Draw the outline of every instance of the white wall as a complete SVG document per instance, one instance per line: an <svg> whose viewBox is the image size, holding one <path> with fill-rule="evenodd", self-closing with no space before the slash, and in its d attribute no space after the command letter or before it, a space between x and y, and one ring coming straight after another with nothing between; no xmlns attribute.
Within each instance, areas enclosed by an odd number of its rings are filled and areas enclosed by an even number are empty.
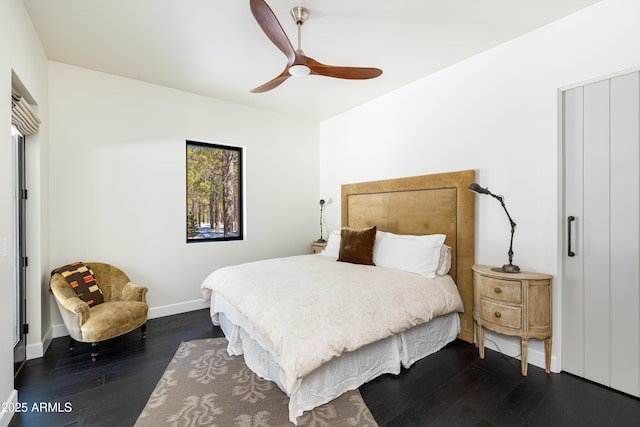
<svg viewBox="0 0 640 427"><path fill-rule="evenodd" d="M477 169L477 182L504 197L509 211L517 224L514 246L514 262L524 270L550 273L555 276L553 370L559 370L560 314L559 228L560 214L558 209L559 187L558 88L622 70L640 66L640 3L636 0L608 0L467 60L355 109L320 124L320 195L339 201L340 184L345 183L467 169ZM477 196L476 263L501 266L507 259L509 224L498 202L492 198ZM512 355L519 355L518 341L487 335L499 343L502 350ZM544 367L543 348L540 342L531 342L530 362ZM339 207L327 210L328 229L336 229L340 224Z"/></svg>
<svg viewBox="0 0 640 427"><path fill-rule="evenodd" d="M51 268L75 261L101 261L120 266L134 282L149 286L150 318L203 307L199 285L216 267L271 257L310 253L310 242L317 238L318 124L167 88L50 61L49 74L51 118L50 143L50 180ZM187 139L206 141L245 147L246 238L242 241L198 243L185 244L186 197L185 192L185 143ZM57 311L53 309L54 325L60 322Z"/></svg>
<svg viewBox="0 0 640 427"><path fill-rule="evenodd" d="M0 103L0 115L3 125L0 132L0 324L0 403L16 401L18 397L13 387L13 291L16 257L14 205L14 151L11 140L10 97L13 83L19 82L37 104L36 108L43 121L42 131L39 135L28 138L28 167L30 171L26 182L30 189L30 198L28 210L28 244L30 248L30 262L27 293L31 300L28 309L34 312L29 314L30 332L27 343L41 342L43 337L40 297L43 291L40 279L43 275L43 261L47 258L46 247L47 230L43 227L42 218L46 216L46 208L41 208L42 200L46 200L46 181L40 172L46 169L46 165L41 169L39 165L46 162L47 140L46 120L47 112L47 59L21 1L17 0L0 1L0 98L5 101ZM0 413L0 426L8 424L11 413Z"/></svg>

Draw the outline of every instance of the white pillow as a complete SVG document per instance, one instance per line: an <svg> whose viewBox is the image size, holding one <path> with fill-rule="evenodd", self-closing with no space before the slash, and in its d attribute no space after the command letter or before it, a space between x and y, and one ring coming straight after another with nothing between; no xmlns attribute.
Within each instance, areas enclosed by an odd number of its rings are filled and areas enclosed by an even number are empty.
<svg viewBox="0 0 640 427"><path fill-rule="evenodd" d="M321 255L332 257L337 259L339 255L340 242L341 238L341 234L340 230L335 230L328 236L327 244L324 250L320 252L320 256Z"/></svg>
<svg viewBox="0 0 640 427"><path fill-rule="evenodd" d="M445 244L443 244L440 251L440 256L437 270L436 271L436 276L444 276L448 274L451 268L451 247Z"/></svg>
<svg viewBox="0 0 640 427"><path fill-rule="evenodd" d="M374 250L374 256L373 261L378 266L393 268L419 274L429 278L435 278L439 264L441 249L446 237L444 234L439 234L419 236L409 235L401 235L385 232L380 232L375 241L377 245Z"/></svg>

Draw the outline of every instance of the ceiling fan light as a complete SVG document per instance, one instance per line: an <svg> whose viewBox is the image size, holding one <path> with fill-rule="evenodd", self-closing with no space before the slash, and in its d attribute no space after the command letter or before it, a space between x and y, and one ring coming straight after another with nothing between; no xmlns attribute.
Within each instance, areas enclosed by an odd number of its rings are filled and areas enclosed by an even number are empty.
<svg viewBox="0 0 640 427"><path fill-rule="evenodd" d="M297 64L299 65L294 65L290 67L288 71L291 76L298 77L305 76L309 75L311 71L309 67L308 67L304 65Z"/></svg>

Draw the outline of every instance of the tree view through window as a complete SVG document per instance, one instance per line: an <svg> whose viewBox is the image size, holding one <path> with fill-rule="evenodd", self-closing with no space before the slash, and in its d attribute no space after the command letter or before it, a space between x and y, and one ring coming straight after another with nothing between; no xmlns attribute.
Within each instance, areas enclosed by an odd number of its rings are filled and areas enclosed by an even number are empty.
<svg viewBox="0 0 640 427"><path fill-rule="evenodd" d="M242 192L242 148L201 142L187 141L186 157L187 165L187 212L186 225L187 243L192 242L218 240L239 240L243 239Z"/></svg>

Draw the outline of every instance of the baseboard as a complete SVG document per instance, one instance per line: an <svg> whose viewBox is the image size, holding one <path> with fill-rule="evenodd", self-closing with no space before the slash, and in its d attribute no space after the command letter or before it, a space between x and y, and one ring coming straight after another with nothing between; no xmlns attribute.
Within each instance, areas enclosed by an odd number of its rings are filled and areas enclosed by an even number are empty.
<svg viewBox="0 0 640 427"><path fill-rule="evenodd" d="M52 338L56 338L66 336L70 335L69 334L64 323L60 323L60 324L51 325L50 331L51 333Z"/></svg>
<svg viewBox="0 0 640 427"><path fill-rule="evenodd" d="M159 318L182 313L208 308L210 304L208 301L204 301L201 299L166 305L157 307L153 307L149 309L148 318L149 319Z"/></svg>
<svg viewBox="0 0 640 427"><path fill-rule="evenodd" d="M15 408L18 402L18 391L13 389L6 400L4 401L3 408ZM15 411L9 411L5 412L4 410L0 412L0 427L7 427L9 424L13 416Z"/></svg>
<svg viewBox="0 0 640 427"><path fill-rule="evenodd" d="M516 358L520 360L521 349L519 337L509 337L494 333L485 329L485 347L492 350L499 352L508 356ZM544 350L540 350L531 346L532 342L537 341L533 339L529 341L528 357L527 360L529 364L545 369L545 355ZM552 354L550 368L551 372L557 373L561 371L556 357Z"/></svg>
<svg viewBox="0 0 640 427"><path fill-rule="evenodd" d="M54 326L48 329L43 338L41 342L27 344L26 349L26 356L27 360L38 358L43 356L51 343L52 339L55 338L54 331ZM67 335L66 328L61 324L63 331L62 336Z"/></svg>
<svg viewBox="0 0 640 427"><path fill-rule="evenodd" d="M153 319L203 309L209 307L209 302L198 299L184 302L149 308L148 319ZM60 323L51 326L50 330L50 336L53 338L68 336L68 332L64 324ZM34 357L41 357L43 353L39 356ZM51 337L49 341L50 344Z"/></svg>

